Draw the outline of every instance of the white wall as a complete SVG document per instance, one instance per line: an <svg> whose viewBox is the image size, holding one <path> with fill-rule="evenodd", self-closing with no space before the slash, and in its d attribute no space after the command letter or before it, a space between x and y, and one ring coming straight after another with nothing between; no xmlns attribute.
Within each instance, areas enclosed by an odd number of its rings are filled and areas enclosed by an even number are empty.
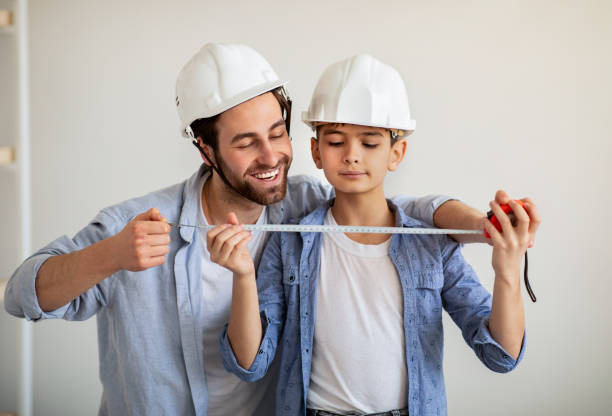
<svg viewBox="0 0 612 416"><path fill-rule="evenodd" d="M526 300L528 332L526 358L514 372L503 376L487 371L465 345L453 322L446 320L445 368L450 415L573 414L609 414L612 364L608 354L612 331L608 316L611 285L606 259L609 249L612 176L605 162L612 154L609 120L612 108L612 3L604 1L331 1L287 2L124 1L32 0L30 5L33 177L33 244L36 249L62 234L72 235L103 207L182 180L195 170L200 160L192 146L179 136L174 104L174 80L183 63L206 41L246 42L264 54L282 77L290 79L290 91L294 97L293 130L295 159L292 173L315 173L307 148L308 129L298 121L318 76L327 64L358 52L368 52L399 69L406 82L418 130L409 139L409 153L402 167L388 181L389 194L448 193L484 210L498 187L517 197L531 195L544 217L535 247L529 251L531 283L539 299L535 305ZM81 323L45 322L34 326L34 410L37 415L94 414L102 391L98 381L95 321ZM488 287L492 287L489 247L472 245L464 250ZM3 371L1 384L10 383Z"/></svg>

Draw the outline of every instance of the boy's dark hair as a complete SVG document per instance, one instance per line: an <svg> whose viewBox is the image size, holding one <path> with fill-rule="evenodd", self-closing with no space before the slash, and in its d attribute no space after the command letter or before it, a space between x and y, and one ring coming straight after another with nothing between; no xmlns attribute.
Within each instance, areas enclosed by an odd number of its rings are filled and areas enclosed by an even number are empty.
<svg viewBox="0 0 612 416"><path fill-rule="evenodd" d="M315 137L317 140L319 136L319 132L320 128L324 126L324 125L341 126L347 123L324 123L326 124L321 124L316 126L315 129ZM392 146L402 137L397 135L398 134L393 134L393 131L389 129L385 129L389 131L391 142L391 146Z"/></svg>
<svg viewBox="0 0 612 416"><path fill-rule="evenodd" d="M207 118L203 118L193 121L190 126L196 139L199 137L202 139L203 143L209 145L216 153L218 145L218 132L216 128L216 123L220 115L221 114ZM286 122L287 131L289 134L290 121L291 105L287 95L283 92L283 87L279 87L271 91L278 102L281 108L283 116Z"/></svg>

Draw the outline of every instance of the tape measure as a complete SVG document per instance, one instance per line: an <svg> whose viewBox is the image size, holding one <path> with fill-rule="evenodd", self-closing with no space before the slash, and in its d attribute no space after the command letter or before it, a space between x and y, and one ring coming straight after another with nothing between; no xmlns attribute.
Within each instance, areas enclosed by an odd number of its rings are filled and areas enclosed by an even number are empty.
<svg viewBox="0 0 612 416"><path fill-rule="evenodd" d="M267 232L316 232L325 233L329 232L350 233L395 234L466 234L483 235L484 231L480 230L449 229L427 228L389 227L365 226L343 226L339 225L335 226L327 225L273 224L245 224L244 227L246 231ZM192 225L168 223L170 225L178 228L183 227L197 228L207 231L217 227L217 225Z"/></svg>
<svg viewBox="0 0 612 416"><path fill-rule="evenodd" d="M483 230L444 229L432 228L385 227L369 226L316 225L285 224L245 224L244 227L246 231L265 232L314 232L327 233L331 232L350 233L395 234L415 234L419 235L432 234L453 234L457 235L461 234L482 235L484 234L486 238L490 238L489 233ZM524 280L526 289L532 301L536 303L536 297L531 287L528 277L528 261L527 252L525 252L524 273ZM180 228L185 227L201 229L208 231L218 226L216 225L189 225L185 224L167 223L172 226ZM491 210L486 216L501 233L502 231L501 225ZM506 214L512 211L508 204L499 205ZM524 207L522 201L517 200L515 201Z"/></svg>

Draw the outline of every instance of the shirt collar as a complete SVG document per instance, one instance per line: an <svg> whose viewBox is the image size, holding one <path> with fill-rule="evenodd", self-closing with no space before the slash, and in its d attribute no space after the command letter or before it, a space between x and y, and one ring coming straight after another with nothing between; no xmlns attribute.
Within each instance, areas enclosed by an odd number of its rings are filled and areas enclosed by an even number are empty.
<svg viewBox="0 0 612 416"><path fill-rule="evenodd" d="M183 190L183 204L179 220L179 224L196 224L198 218L198 210L200 205L198 199L200 195L200 189L206 179L210 174L210 170L203 162L200 167L185 183ZM179 231L182 238L187 242L191 242L198 228L188 227L180 227Z"/></svg>
<svg viewBox="0 0 612 416"><path fill-rule="evenodd" d="M387 204L394 214L395 218L395 227L408 227L413 228L418 227L422 227L423 223L406 215L404 211L397 206L394 202L387 198ZM324 223L325 216L329 208L333 205L335 198L333 198L322 204L309 214L304 217L299 223L303 225L320 225Z"/></svg>

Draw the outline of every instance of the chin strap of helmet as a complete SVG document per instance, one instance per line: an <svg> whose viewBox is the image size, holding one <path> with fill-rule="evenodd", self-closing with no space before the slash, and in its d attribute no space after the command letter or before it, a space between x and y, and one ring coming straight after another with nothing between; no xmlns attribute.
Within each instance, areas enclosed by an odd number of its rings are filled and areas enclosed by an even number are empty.
<svg viewBox="0 0 612 416"><path fill-rule="evenodd" d="M224 174L212 161L197 140L194 136L193 131L189 125L186 129L186 132L191 140L192 140L192 144L196 147L209 164L209 165L219 176L228 187L238 193L239 193L234 187L228 180Z"/></svg>

